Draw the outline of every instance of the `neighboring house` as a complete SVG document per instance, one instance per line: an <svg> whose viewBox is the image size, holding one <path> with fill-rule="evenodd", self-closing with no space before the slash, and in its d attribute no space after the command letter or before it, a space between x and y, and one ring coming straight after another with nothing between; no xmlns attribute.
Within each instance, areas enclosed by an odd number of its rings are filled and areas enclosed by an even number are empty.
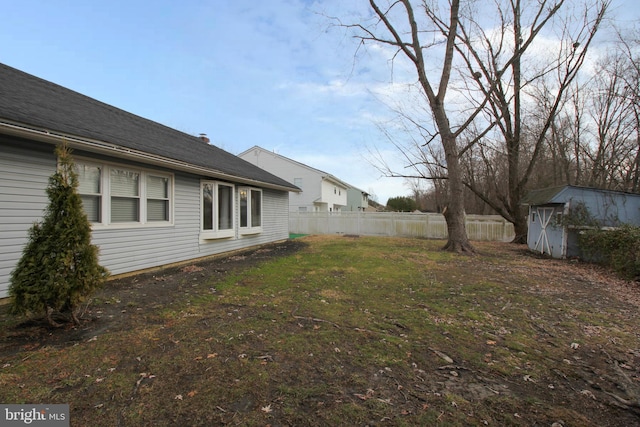
<svg viewBox="0 0 640 427"><path fill-rule="evenodd" d="M0 63L0 298L8 295L10 275L21 255L29 229L35 221L39 221L48 202L45 190L50 177L58 167L53 147L65 140L72 150L79 174L79 189L85 210L92 225L92 240L100 249L100 263L116 274L146 269L281 240L288 238L288 216L289 192L301 191L296 186L208 143L206 139L189 135L100 102L86 96L4 65Z"/></svg>
<svg viewBox="0 0 640 427"><path fill-rule="evenodd" d="M303 191L291 196L289 202L291 212L336 212L348 210L358 210L358 208L366 207L367 203L362 201L369 196L360 190L356 189L332 175L286 157L267 150L258 146L255 146L239 154L241 158L289 182L293 183ZM354 189L353 203L349 203L348 192L350 188ZM354 195L357 190L358 195Z"/></svg>
<svg viewBox="0 0 640 427"><path fill-rule="evenodd" d="M614 191L566 185L544 189L529 192L523 199L522 203L529 206L528 227L528 246L531 250L557 258L577 257L582 256L578 242L580 227L568 224L565 216L585 211L602 227L614 227L623 224L640 225L640 195Z"/></svg>
<svg viewBox="0 0 640 427"><path fill-rule="evenodd" d="M351 211L364 211L368 209L369 203L368 198L369 194L357 188L353 187L349 187L347 190L347 206L342 210Z"/></svg>

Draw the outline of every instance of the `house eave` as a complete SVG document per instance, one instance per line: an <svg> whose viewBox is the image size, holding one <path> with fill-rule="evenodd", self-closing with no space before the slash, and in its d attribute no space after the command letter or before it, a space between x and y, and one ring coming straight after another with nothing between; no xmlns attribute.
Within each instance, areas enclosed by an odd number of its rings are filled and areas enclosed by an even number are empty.
<svg viewBox="0 0 640 427"><path fill-rule="evenodd" d="M2 119L0 123L0 133L29 139L56 145L65 140L71 148L84 150L93 153L102 154L162 167L203 176L271 189L289 192L301 192L300 189L274 184L222 172L217 170L194 165L190 163L136 150L110 143L30 126L19 123L9 121Z"/></svg>
<svg viewBox="0 0 640 427"><path fill-rule="evenodd" d="M324 180L340 186L346 190L348 190L349 186L349 185L332 175L323 175L322 178Z"/></svg>

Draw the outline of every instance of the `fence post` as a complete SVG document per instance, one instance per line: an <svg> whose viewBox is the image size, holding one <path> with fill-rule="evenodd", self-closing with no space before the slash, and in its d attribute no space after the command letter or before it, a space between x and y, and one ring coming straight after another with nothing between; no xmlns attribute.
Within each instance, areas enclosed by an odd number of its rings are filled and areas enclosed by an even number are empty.
<svg viewBox="0 0 640 427"><path fill-rule="evenodd" d="M390 234L388 235L395 236L396 224L396 222L395 215L392 215L391 218L391 227Z"/></svg>
<svg viewBox="0 0 640 427"><path fill-rule="evenodd" d="M425 216L426 220L425 235L421 237L425 238L429 238L430 222L430 217L431 215L427 213Z"/></svg>
<svg viewBox="0 0 640 427"><path fill-rule="evenodd" d="M331 216L329 211L327 209L326 216L326 229L325 234L330 234L331 226L330 227Z"/></svg>

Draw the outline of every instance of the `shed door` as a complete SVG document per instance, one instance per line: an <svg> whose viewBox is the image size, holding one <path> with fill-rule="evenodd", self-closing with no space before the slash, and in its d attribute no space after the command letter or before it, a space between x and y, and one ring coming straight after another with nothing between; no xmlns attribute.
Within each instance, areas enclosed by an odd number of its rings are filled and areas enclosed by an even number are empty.
<svg viewBox="0 0 640 427"><path fill-rule="evenodd" d="M534 247L533 250L545 254L552 255L552 248L549 242L549 238L547 233L547 229L554 214L555 208L551 207L536 207L536 213L539 218L540 224L540 232Z"/></svg>

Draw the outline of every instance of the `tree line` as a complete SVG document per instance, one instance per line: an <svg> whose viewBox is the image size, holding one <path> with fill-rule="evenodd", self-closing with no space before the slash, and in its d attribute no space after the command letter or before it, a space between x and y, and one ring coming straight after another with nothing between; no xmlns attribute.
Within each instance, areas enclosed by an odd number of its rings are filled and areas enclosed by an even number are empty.
<svg viewBox="0 0 640 427"><path fill-rule="evenodd" d="M528 190L564 184L580 185L634 192L639 192L640 156L638 97L640 78L638 29L615 26L609 15L612 0L497 0L491 3L459 0L386 1L369 0L371 16L359 23L346 25L363 46L375 45L389 50L390 62L397 66L406 65L415 72L414 96L390 106L397 115L392 124L379 126L383 133L405 160L403 171L393 170L382 156L378 160L379 168L388 176L402 177L414 183L414 196L419 208L444 212L449 230L447 249L474 252L466 237L463 218L466 213L497 213L514 224L518 241L526 240L526 210L521 201Z"/></svg>

